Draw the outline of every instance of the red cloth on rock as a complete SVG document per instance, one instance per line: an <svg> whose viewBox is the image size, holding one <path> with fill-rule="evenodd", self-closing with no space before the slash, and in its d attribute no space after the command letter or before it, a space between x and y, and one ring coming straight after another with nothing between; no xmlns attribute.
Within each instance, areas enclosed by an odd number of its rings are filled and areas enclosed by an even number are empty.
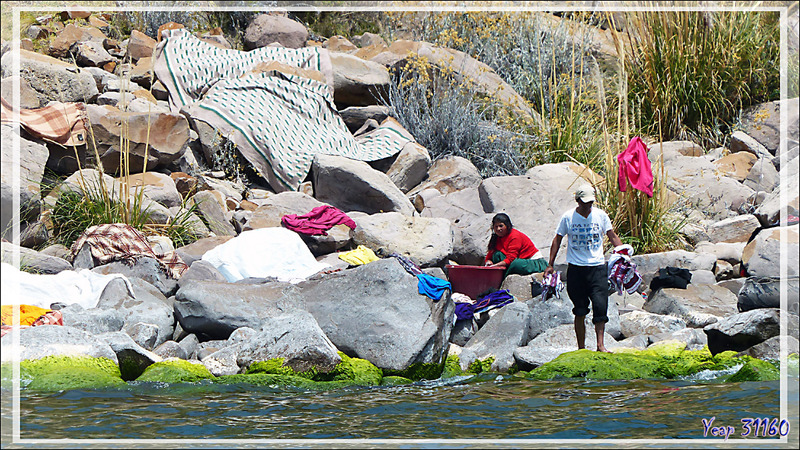
<svg viewBox="0 0 800 450"><path fill-rule="evenodd" d="M539 251L529 237L515 228L512 228L506 236L501 238L497 238L494 249L490 250L486 256L485 261L491 261L492 256L496 251L500 251L507 257L503 260L508 266L515 258L529 259Z"/></svg>
<svg viewBox="0 0 800 450"><path fill-rule="evenodd" d="M310 235L327 235L327 230L338 224L343 223L352 229L356 228L355 222L342 211L334 207L327 205L323 205L314 208L308 213L304 215L289 214L282 217L281 222L286 228L299 233Z"/></svg>
<svg viewBox="0 0 800 450"><path fill-rule="evenodd" d="M634 188L643 192L649 197L653 197L653 176L650 161L647 154L647 147L638 136L632 139L625 151L618 155L617 158L619 164L618 179L620 191L625 192L627 188L627 182Z"/></svg>

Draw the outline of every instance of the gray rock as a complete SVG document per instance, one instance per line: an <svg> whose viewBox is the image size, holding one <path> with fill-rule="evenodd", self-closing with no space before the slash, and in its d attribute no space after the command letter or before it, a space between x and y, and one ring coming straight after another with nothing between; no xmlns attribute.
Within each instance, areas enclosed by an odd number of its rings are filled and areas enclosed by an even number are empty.
<svg viewBox="0 0 800 450"><path fill-rule="evenodd" d="M743 182L745 186L749 187L755 191L762 191L771 192L777 187L780 182L779 174L774 165L766 158L759 158L756 162Z"/></svg>
<svg viewBox="0 0 800 450"><path fill-rule="evenodd" d="M188 359L191 354L187 354L186 350L178 343L171 340L169 340L164 342L155 348L152 352L165 359L168 358L176 358L185 360Z"/></svg>
<svg viewBox="0 0 800 450"><path fill-rule="evenodd" d="M2 147L0 151L0 159L5 162L0 167L0 184L2 191L2 216L0 223L3 238L10 240L14 237L11 234L14 191L15 176L19 187L18 195L21 221L34 220L38 217L40 208L40 185L42 181L45 167L49 155L49 151L43 142L37 142L21 137L9 124L3 124L0 128L2 132L2 141L9 144ZM16 136L19 140L19 165L10 164L14 161L15 147L11 144Z"/></svg>
<svg viewBox="0 0 800 450"><path fill-rule="evenodd" d="M249 50L264 47L274 42L278 42L283 46L289 48L300 48L305 46L309 36L308 30L300 23L284 17L265 14L260 14L252 20L246 29L243 39L244 50Z"/></svg>
<svg viewBox="0 0 800 450"><path fill-rule="evenodd" d="M710 285L716 284L717 281L715 273L709 270L706 270L691 270L691 283L695 285Z"/></svg>
<svg viewBox="0 0 800 450"><path fill-rule="evenodd" d="M787 171L786 177L787 183L780 183L776 189L763 200L754 213L758 218L762 225L774 224L780 219L781 209L786 207L786 214L793 215L798 215L798 206L800 195L800 176L798 176L798 158L796 155L783 170ZM785 200L781 199L785 196Z"/></svg>
<svg viewBox="0 0 800 450"><path fill-rule="evenodd" d="M100 296L97 308L116 310L120 312L126 321L122 331L128 332L136 324L141 322L157 325L158 331L154 347L171 338L174 332L174 324L173 307L160 291L145 281L135 278L129 278L135 296L131 296L123 280L117 279L110 281Z"/></svg>
<svg viewBox="0 0 800 450"><path fill-rule="evenodd" d="M71 48L71 52L75 54L76 61L80 66L101 67L111 62L115 61L115 58L108 53L101 42L91 40L89 41L76 42Z"/></svg>
<svg viewBox="0 0 800 450"><path fill-rule="evenodd" d="M450 337L450 342L459 346L462 347L467 344L469 340L473 337L478 328L474 320L457 320L454 325Z"/></svg>
<svg viewBox="0 0 800 450"><path fill-rule="evenodd" d="M526 302L531 299L531 283L532 277L529 275L520 275L510 274L503 281L501 288L508 291L518 301Z"/></svg>
<svg viewBox="0 0 800 450"><path fill-rule="evenodd" d="M693 328L685 328L676 331L660 333L650 336L650 344L667 341L676 341L686 343L686 350L698 350L703 348L707 345L708 341L706 334L701 329Z"/></svg>
<svg viewBox="0 0 800 450"><path fill-rule="evenodd" d="M371 119L379 123L383 122L390 114L390 110L387 106L372 105L367 106L352 106L342 109L339 113L350 132L354 133L362 127L367 120Z"/></svg>
<svg viewBox="0 0 800 450"><path fill-rule="evenodd" d="M669 288L659 289L649 297L643 307L645 311L657 314L669 314L683 319L688 327L697 328L702 328L732 314L736 314L736 296L727 289L714 285L696 285L690 284L687 289Z"/></svg>
<svg viewBox="0 0 800 450"><path fill-rule="evenodd" d="M178 287L177 281L169 276L156 259L144 256L138 258L131 264L120 261L114 261L110 263L98 266L91 269L93 272L105 275L112 274L121 274L129 278L138 278L150 284L161 292L165 297L173 295L176 291Z"/></svg>
<svg viewBox="0 0 800 450"><path fill-rule="evenodd" d="M144 371L148 367L156 362L160 362L163 359L151 351L145 349L133 341L133 340L126 332L113 332L100 334L97 337L108 344L117 357L122 379L126 381L132 381L139 377Z"/></svg>
<svg viewBox="0 0 800 450"><path fill-rule="evenodd" d="M283 358L285 366L290 367L297 372L302 372L315 368L322 372L329 372L341 361L336 348L321 329L312 315L306 311L295 311L269 318L264 322L262 330L254 336L242 341L238 354L237 362L240 367L249 367L253 362L264 361L275 358Z"/></svg>
<svg viewBox="0 0 800 450"><path fill-rule="evenodd" d="M529 335L528 339L529 341L548 330L561 325L570 324L574 324L574 316L572 312L573 305L566 293L566 291L562 291L562 295L560 299L554 297L542 302L539 297L530 300L526 302L530 310Z"/></svg>
<svg viewBox="0 0 800 450"><path fill-rule="evenodd" d="M741 263L742 253L746 244L745 242L726 243L724 242L713 243L707 242L700 242L695 247L695 253L710 253L715 255L718 260L723 260L733 265Z"/></svg>
<svg viewBox="0 0 800 450"><path fill-rule="evenodd" d="M16 246L12 243L3 241L0 245L0 252L2 252L2 262L12 263L12 254L15 250L19 251L19 259L20 269L33 273L44 274L56 274L65 270L72 270L73 266L68 262L60 258L42 254L34 250Z"/></svg>
<svg viewBox="0 0 800 450"><path fill-rule="evenodd" d="M503 372L509 371L514 362L514 352L517 348L527 343L528 333L528 325L530 321L530 310L523 302L513 302L499 309L475 334L464 347L464 351L471 351L477 359L485 359L489 357L494 357L491 370ZM468 365L471 361L463 362Z"/></svg>
<svg viewBox="0 0 800 450"><path fill-rule="evenodd" d="M120 331L124 325L124 319L121 313L115 310L106 310L97 308L85 309L78 304L73 304L61 309L64 325L73 327L90 333L94 335L98 335L103 333Z"/></svg>
<svg viewBox="0 0 800 450"><path fill-rule="evenodd" d="M190 359L194 354L195 356L198 348L199 340L195 334L189 334L180 340L178 343L185 353Z"/></svg>
<svg viewBox="0 0 800 450"><path fill-rule="evenodd" d="M386 255L395 252L410 258L422 266L435 266L444 263L453 250L453 233L448 220L417 217L409 217L397 212L388 212L366 216L361 216L354 218L357 226L353 234L353 242L357 245L363 245L374 250L384 249Z"/></svg>
<svg viewBox="0 0 800 450"><path fill-rule="evenodd" d="M731 136L730 148L732 153L743 151L745 151L753 154L759 158L766 158L770 160L772 159L773 155L766 147L745 132L737 129Z"/></svg>
<svg viewBox="0 0 800 450"><path fill-rule="evenodd" d="M156 345L156 342L158 338L159 330L158 325L146 323L138 322L134 324L126 327L126 331L137 344L148 350L153 350Z"/></svg>
<svg viewBox="0 0 800 450"><path fill-rule="evenodd" d="M447 293L437 302L417 293L417 279L405 271L395 258L389 258L344 271L331 274L320 280L308 281L298 283L289 298L290 303L304 303L333 344L341 351L349 355L368 360L380 368L392 370L404 370L414 363L440 363L445 353L453 324L454 304ZM330 301L330 292L337 292L337 302Z"/></svg>
<svg viewBox="0 0 800 450"><path fill-rule="evenodd" d="M491 234L491 225L494 214L485 214L475 215L466 211L463 215L453 221L454 239L453 259L459 264L474 265L482 265L487 251L488 244ZM465 189L463 192L469 191L469 189Z"/></svg>
<svg viewBox="0 0 800 450"><path fill-rule="evenodd" d="M761 230L755 238L743 249L742 262L748 275L762 277L781 276L781 265L782 245L786 247L786 255L797 255L800 251L800 225L795 224L785 227L776 227ZM786 276L793 277L800 275L797 258L788 258ZM782 233L786 233L786 242L782 242L781 237Z"/></svg>
<svg viewBox="0 0 800 450"><path fill-rule="evenodd" d="M639 335L648 335L673 332L686 328L686 324L684 320L674 316L649 313L644 311L631 311L630 313L623 315L620 319L621 332L624 337L633 337Z"/></svg>
<svg viewBox="0 0 800 450"><path fill-rule="evenodd" d="M534 338L526 346L516 349L514 355L518 361L522 361L521 367L538 366L554 359L559 355L566 352L577 350L576 335L572 324L565 324L548 329ZM596 335L593 328L586 327L585 348L590 349L596 349ZM612 350L623 347L609 334L605 332L604 343L607 349Z"/></svg>
<svg viewBox="0 0 800 450"><path fill-rule="evenodd" d="M68 102L85 102L90 101L99 94L94 78L89 73L63 61L35 52L20 49L19 54L20 71L19 75L29 83L31 88L36 91L40 100L40 106L44 106L51 101ZM13 53L5 53L0 62L3 78L17 74L13 72Z"/></svg>
<svg viewBox="0 0 800 450"><path fill-rule="evenodd" d="M241 369L237 363L238 349L239 346L229 346L218 350L208 355L201 358L201 362L212 374L216 376L231 375L239 373Z"/></svg>
<svg viewBox="0 0 800 450"><path fill-rule="evenodd" d="M414 198L417 194L426 189L437 189L440 193L445 194L467 188L476 188L481 183L482 179L479 171L470 161L465 158L454 156L449 156L434 161L428 172L428 178L408 192L409 198Z"/></svg>
<svg viewBox="0 0 800 450"><path fill-rule="evenodd" d="M737 307L739 312L743 312L760 308L781 308L781 279L778 277L748 277L743 282L740 289L736 292L737 296ZM800 289L800 278L796 277L791 277L786 280L787 312L797 315L800 309L798 306L798 292Z"/></svg>
<svg viewBox="0 0 800 450"><path fill-rule="evenodd" d="M649 337L645 335L638 335L636 336L632 336L628 338L618 341L621 348L631 348L641 350L645 349L650 343Z"/></svg>
<svg viewBox="0 0 800 450"><path fill-rule="evenodd" d="M176 319L187 332L206 335L214 339L227 339L234 330L241 327L260 329L266 319L298 308L302 309L302 304L292 303L284 299L284 292L290 285L286 283L275 282L253 285L219 283L203 281L183 285L176 294L174 307Z"/></svg>
<svg viewBox="0 0 800 450"><path fill-rule="evenodd" d="M140 189L144 191L144 195L150 199L168 208L181 205L182 197L178 191L174 180L168 175L156 172L147 172L141 173L129 175L129 180L131 188L131 194L136 195Z"/></svg>
<svg viewBox="0 0 800 450"><path fill-rule="evenodd" d="M212 232L219 236L236 236L236 232L233 226L226 217L225 210L211 191L202 191L197 193L190 199L190 203L196 205L198 212L205 220Z"/></svg>
<svg viewBox="0 0 800 450"><path fill-rule="evenodd" d="M178 285L179 287L200 281L207 281L223 283L227 281L225 277L209 262L201 260L195 260L187 271L186 270L178 281Z"/></svg>
<svg viewBox="0 0 800 450"><path fill-rule="evenodd" d="M781 120L780 117L780 111L781 101L773 101L764 103L750 107L742 115L741 125L743 132L750 136L766 148L771 155L779 155L780 133ZM798 130L798 97L785 100L787 103L788 116L787 125L789 136L797 136Z"/></svg>
<svg viewBox="0 0 800 450"><path fill-rule="evenodd" d="M523 346L516 348L513 355L520 370L529 371L555 359L564 352L569 351L564 348L544 347Z"/></svg>
<svg viewBox="0 0 800 450"><path fill-rule="evenodd" d="M379 103L380 98L386 97L390 81L389 72L383 65L344 53L332 51L330 57L333 70L334 84L334 100L338 103L357 106L375 105Z"/></svg>
<svg viewBox="0 0 800 450"><path fill-rule="evenodd" d="M742 351L780 334L780 309L758 309L732 315L707 326L703 329L708 337L708 346L711 353L716 354L727 350Z"/></svg>
<svg viewBox="0 0 800 450"><path fill-rule="evenodd" d="M403 193L391 180L387 175L373 169L365 162L352 160L344 157L324 155L315 155L312 165L313 181L318 200L327 203L344 211L360 211L370 214L395 211L411 217L414 211L413 206Z"/></svg>
<svg viewBox="0 0 800 450"><path fill-rule="evenodd" d="M428 170L431 165L431 158L427 149L415 142L409 142L403 148L386 173L394 184L403 192L406 193L425 179L428 174Z"/></svg>
<svg viewBox="0 0 800 450"><path fill-rule="evenodd" d="M36 92L31 87L28 81L20 77L12 75L8 77L4 77L1 84L2 96L6 100L13 105L18 93L13 89L14 81L19 79L19 96L20 108L25 109L34 109L40 107L40 101Z"/></svg>
<svg viewBox="0 0 800 450"><path fill-rule="evenodd" d="M754 230L760 226L759 220L753 214L749 214L728 218L714 223L708 227L708 232L712 242L746 242Z"/></svg>
<svg viewBox="0 0 800 450"><path fill-rule="evenodd" d="M764 360L777 360L780 358L781 336L775 336L738 353L737 356L743 356L745 355ZM792 336L786 335L787 345L787 354L798 353L799 349L798 339Z"/></svg>
<svg viewBox="0 0 800 450"><path fill-rule="evenodd" d="M38 326L19 329L13 329L0 339L0 345L3 349L0 353L0 361L5 362L11 361L16 349L21 360L35 360L50 356L72 356L105 357L118 364L117 357L108 344L87 332L68 326ZM16 337L18 337L20 345L12 349Z"/></svg>

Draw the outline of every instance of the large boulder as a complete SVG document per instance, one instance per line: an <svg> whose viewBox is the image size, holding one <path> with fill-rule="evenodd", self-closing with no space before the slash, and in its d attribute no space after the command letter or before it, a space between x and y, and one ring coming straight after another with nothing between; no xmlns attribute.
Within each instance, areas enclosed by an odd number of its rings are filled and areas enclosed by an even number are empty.
<svg viewBox="0 0 800 450"><path fill-rule="evenodd" d="M780 276L781 272L781 257L787 258L787 276L791 277L800 275L797 256L800 251L800 237L798 233L800 229L800 225L796 224L785 227L775 227L761 230L755 238L745 246L742 255L742 262L748 275L761 277ZM786 253L782 253L782 246L786 247ZM785 242L782 237L785 232Z"/></svg>
<svg viewBox="0 0 800 450"><path fill-rule="evenodd" d="M409 142L403 148L385 174L389 177L402 192L406 193L421 182L428 174L428 170L431 165L431 158L427 149L415 142Z"/></svg>
<svg viewBox="0 0 800 450"><path fill-rule="evenodd" d="M573 305L570 299L566 295L564 290L560 298L553 297L545 301L541 301L541 297L537 297L527 301L526 303L530 310L530 321L528 325L529 333L528 342L548 330L561 325L570 324L574 324L574 316L572 312Z"/></svg>
<svg viewBox="0 0 800 450"><path fill-rule="evenodd" d="M175 181L168 175L157 172L146 172L142 173L131 174L128 178L131 194L136 195L139 190L143 190L145 196L168 208L181 205L182 197L176 187ZM124 181L124 178L119 178L120 182Z"/></svg>
<svg viewBox="0 0 800 450"><path fill-rule="evenodd" d="M528 342L528 328L531 312L525 303L519 302L512 302L498 310L475 334L464 347L460 355L462 367L466 367L476 359L494 358L491 369L495 371L505 372L509 370L514 363L514 351Z"/></svg>
<svg viewBox="0 0 800 450"><path fill-rule="evenodd" d="M152 57L157 42L152 38L137 30L132 30L127 47L127 55L132 61L137 61L141 58Z"/></svg>
<svg viewBox="0 0 800 450"><path fill-rule="evenodd" d="M732 315L705 327L703 331L707 334L709 349L713 355L727 350L742 351L780 334L780 309L758 309Z"/></svg>
<svg viewBox="0 0 800 450"><path fill-rule="evenodd" d="M736 292L738 300L737 305L739 311L742 312L760 308L781 308L781 279L778 277L748 277ZM800 278L794 276L786 279L786 311L795 315L800 312L799 302Z"/></svg>
<svg viewBox="0 0 800 450"><path fill-rule="evenodd" d="M800 173L798 173L798 169L800 162L796 155L782 170L781 179L786 179L785 183L780 183L774 191L765 197L754 213L758 218L762 225L769 225L777 223L780 220L782 208L786 208L786 214L795 216L800 215Z"/></svg>
<svg viewBox="0 0 800 450"><path fill-rule="evenodd" d="M761 225L759 221L753 214L747 214L728 218L712 224L708 227L708 233L711 238L711 242L747 242L753 231Z"/></svg>
<svg viewBox="0 0 800 450"><path fill-rule="evenodd" d="M456 156L449 156L434 161L428 172L428 178L408 192L409 197L413 198L418 194L426 189L437 189L441 194L445 194L468 188L473 188L478 187L482 180L480 172L468 159Z"/></svg>
<svg viewBox="0 0 800 450"><path fill-rule="evenodd" d="M672 251L638 255L634 255L632 259L642 277L642 289L648 287L653 278L658 275L658 270L662 268L670 267L676 267L686 269L691 271L700 270L713 270L715 264L717 259L713 253L702 253L690 252L683 250L674 250Z"/></svg>
<svg viewBox="0 0 800 450"><path fill-rule="evenodd" d="M336 52L330 52L330 58L333 69L334 83L334 101L346 105L360 106L373 105L379 103L380 99L386 97L390 81L389 72L383 65L344 53Z"/></svg>
<svg viewBox="0 0 800 450"><path fill-rule="evenodd" d="M120 331L98 334L97 337L108 344L116 355L118 361L122 379L128 381L134 380L140 376L146 368L153 364L162 360L160 356L138 345L127 333Z"/></svg>
<svg viewBox="0 0 800 450"><path fill-rule="evenodd" d="M233 236L213 236L200 239L190 244L177 248L176 252L187 265L191 267L194 262L202 259L204 253L233 238Z"/></svg>
<svg viewBox="0 0 800 450"><path fill-rule="evenodd" d="M309 36L308 30L300 23L285 17L267 14L260 14L253 19L246 29L244 34L243 41L244 49L249 51L254 49L263 47L276 42L287 48L300 48L305 46Z"/></svg>
<svg viewBox="0 0 800 450"><path fill-rule="evenodd" d="M85 27L72 23L65 26L50 43L47 53L56 58L65 58L69 57L74 45L83 42L94 42L102 44L106 37L101 30L94 27Z"/></svg>
<svg viewBox="0 0 800 450"><path fill-rule="evenodd" d="M90 333L93 335L99 335L103 333L116 332L120 331L124 325L124 318L119 311L99 308L84 309L80 304L72 304L60 309L62 316L64 325L73 327Z"/></svg>
<svg viewBox="0 0 800 450"><path fill-rule="evenodd" d="M288 283L272 282L261 284L234 284L203 281L182 285L175 295L174 311L176 319L187 332L205 336L212 339L227 339L235 329L242 327L247 327L259 330L267 318L276 316L302 307L284 300L284 290L288 288Z"/></svg>
<svg viewBox="0 0 800 450"><path fill-rule="evenodd" d="M415 363L442 363L452 327L455 308L448 292L438 302L418 293L418 279L407 272L394 257L362 265L353 269L328 275L319 280L310 280L297 284L289 298L290 303L303 303L335 346L349 356L365 359L382 369L402 371ZM331 293L336 293L336 301L331 301Z"/></svg>
<svg viewBox="0 0 800 450"><path fill-rule="evenodd" d="M129 278L142 280L155 288L165 297L173 295L177 289L177 281L169 275L155 258L149 257L141 257L130 263L119 261L115 261L91 268L92 271L103 275L114 274L121 274ZM80 258L76 256L76 267ZM81 248L81 252L87 251Z"/></svg>
<svg viewBox="0 0 800 450"><path fill-rule="evenodd" d="M0 128L2 132L2 141L7 144L2 146L0 157L3 163L0 169L0 189L2 189L2 219L0 219L0 230L6 239L11 240L10 232L13 209L13 186L19 186L19 204L21 220L33 220L38 216L40 203L40 187L49 153L47 148L44 144L23 138L11 125L3 124ZM19 165L14 164L14 154L15 148L12 144L15 138L19 139Z"/></svg>
<svg viewBox="0 0 800 450"><path fill-rule="evenodd" d="M10 264L13 262L12 258L15 251L19 251L19 264L21 269L40 274L56 274L65 270L72 270L73 266L69 262L57 257L44 254L35 250L17 246L10 242L2 242L0 245L0 255L2 255L2 262Z"/></svg>
<svg viewBox="0 0 800 450"><path fill-rule="evenodd" d="M237 355L237 362L240 367L247 367L257 361L264 361L275 358L284 358L284 364L297 372L303 372L314 368L321 372L328 372L342 360L337 353L337 349L324 333L312 315L306 311L299 310L268 318L263 323L261 331L254 336L242 342Z"/></svg>
<svg viewBox="0 0 800 450"><path fill-rule="evenodd" d="M521 370L530 370L554 359L562 353L577 350L577 345L574 325L566 324L551 328L540 334L523 347L517 348L513 354ZM590 349L596 349L596 335L593 328L586 327L585 348ZM622 347L610 334L604 333L604 344L607 349L612 351Z"/></svg>
<svg viewBox="0 0 800 450"><path fill-rule="evenodd" d="M360 211L370 214L395 211L410 216L414 213L414 208L411 203L386 174L373 169L366 163L339 156L321 155L315 155L312 165L313 181L317 199L345 211Z"/></svg>
<svg viewBox="0 0 800 450"><path fill-rule="evenodd" d="M98 358L105 357L117 363L117 357L108 344L102 340L83 330L67 326L38 326L12 330L0 339L2 349L0 361L4 362L11 361L13 356L18 353L20 361L40 359L49 356L85 356ZM12 347L17 337L20 343L19 347Z"/></svg>
<svg viewBox="0 0 800 450"><path fill-rule="evenodd" d="M771 155L779 156L780 145L780 136L781 118L780 113L781 101L774 101L753 106L744 111L740 125L744 133L750 136L757 141L767 149ZM789 136L797 136L798 130L798 97L785 100L788 113L787 124Z"/></svg>
<svg viewBox="0 0 800 450"><path fill-rule="evenodd" d="M226 215L227 208L221 204L221 195L216 191L201 191L190 198L189 205L196 205L198 213L204 218L210 230L218 236L236 236L237 234L235 229L228 219Z"/></svg>
<svg viewBox="0 0 800 450"><path fill-rule="evenodd" d="M150 114L146 113L124 112L110 106L86 105L87 116L92 124L93 132L89 134L90 145L96 148L106 171L113 173L119 170L122 153L127 153L129 169L131 173L140 172L144 169L152 170L158 167L165 167L170 163L179 158L186 149L189 141L189 128L187 119L183 115L163 112Z"/></svg>
<svg viewBox="0 0 800 450"><path fill-rule="evenodd" d="M20 70L19 75L29 83L31 88L37 92L41 108L51 101L68 102L88 102L93 100L99 93L94 79L91 74L72 65L51 57L30 51L19 49L20 59ZM0 63L2 70L2 78L14 75L12 64L12 51L4 54Z"/></svg>
<svg viewBox="0 0 800 450"><path fill-rule="evenodd" d="M150 284L134 277L129 279L131 291L122 278L109 281L101 294L96 307L102 309L120 311L125 321L122 331L131 335L135 334L135 330L142 326L138 324L149 324L156 327L156 333L153 347L157 346L171 338L174 332L175 319L173 313L173 306L161 292Z"/></svg>
<svg viewBox="0 0 800 450"><path fill-rule="evenodd" d="M644 311L656 314L669 314L684 320L687 327L702 328L732 314L737 314L737 296L726 288L714 285L697 285L689 284L686 289L670 288L659 289L649 297L643 306Z"/></svg>
<svg viewBox="0 0 800 450"><path fill-rule="evenodd" d="M358 216L354 217L357 227L353 233L353 242L357 245L363 245L372 249L384 249L386 254L395 252L408 257L424 267L442 265L453 251L453 234L449 220L419 217L409 217L396 212L389 212L366 216Z"/></svg>

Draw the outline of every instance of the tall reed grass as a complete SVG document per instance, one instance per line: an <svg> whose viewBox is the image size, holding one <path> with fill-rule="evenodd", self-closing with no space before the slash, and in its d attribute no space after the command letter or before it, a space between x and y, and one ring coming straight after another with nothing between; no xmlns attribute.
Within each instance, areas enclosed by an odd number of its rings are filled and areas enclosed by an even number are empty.
<svg viewBox="0 0 800 450"><path fill-rule="evenodd" d="M628 25L624 37L630 101L640 119L638 133L655 137L660 127L666 140L691 139L709 148L723 145L730 128L741 109L754 104L779 98L779 16L777 12L750 11L720 11L708 12L686 11L640 11L628 13L626 20Z"/></svg>

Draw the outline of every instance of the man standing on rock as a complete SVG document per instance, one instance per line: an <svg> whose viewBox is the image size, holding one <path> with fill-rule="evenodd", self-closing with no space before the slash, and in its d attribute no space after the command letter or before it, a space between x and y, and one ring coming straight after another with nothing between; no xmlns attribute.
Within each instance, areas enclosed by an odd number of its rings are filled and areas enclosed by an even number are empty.
<svg viewBox="0 0 800 450"><path fill-rule="evenodd" d="M554 263L564 236L568 236L567 255L567 292L574 305L572 312L575 316L574 325L579 350L585 348L585 317L589 310L590 300L593 313L593 321L597 338L597 351L608 352L604 344L605 323L609 320L607 316L608 298L608 270L603 251L603 236L606 235L614 246L622 245L621 241L613 229L608 215L603 211L593 207L595 196L594 188L588 184L575 190L575 199L578 205L575 209L565 212L561 218L551 245L549 263L544 273L545 277L554 272Z"/></svg>

